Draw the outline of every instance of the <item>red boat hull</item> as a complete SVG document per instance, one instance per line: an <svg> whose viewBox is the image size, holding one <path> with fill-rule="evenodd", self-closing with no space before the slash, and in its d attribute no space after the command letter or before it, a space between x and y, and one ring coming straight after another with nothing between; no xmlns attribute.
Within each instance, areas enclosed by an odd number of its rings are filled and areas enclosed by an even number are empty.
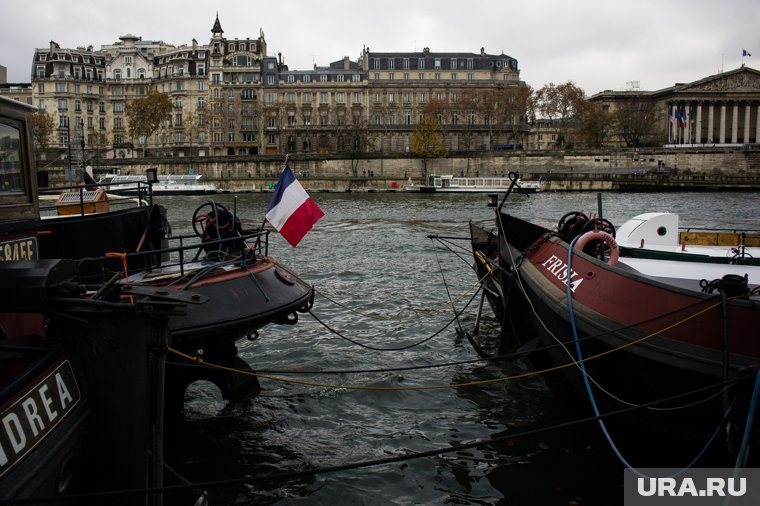
<svg viewBox="0 0 760 506"><path fill-rule="evenodd" d="M751 379L760 364L760 340L755 337L760 326L759 297L743 298L704 293L643 276L622 265L616 266L574 249L568 257L569 244L549 230L500 212L497 217L498 255L490 257L492 265L498 265L490 281L499 287L488 295L496 316L500 317L504 338L514 337L513 346L536 350L529 355L537 369L547 371L546 378L559 394L584 410L590 409L592 397L602 415L680 395L651 409L638 409L606 422L626 450L645 458L633 464L654 467L682 466L689 463L680 452L664 455L656 446L664 441L684 441L691 459L724 421L724 414L731 405L736 416L749 399L740 384L726 389L718 384L745 375ZM487 234L473 226L473 248L477 251L489 251L481 245ZM665 437L642 447L639 435ZM583 360L591 391L590 396L578 360ZM487 273L480 261L480 277Z"/></svg>

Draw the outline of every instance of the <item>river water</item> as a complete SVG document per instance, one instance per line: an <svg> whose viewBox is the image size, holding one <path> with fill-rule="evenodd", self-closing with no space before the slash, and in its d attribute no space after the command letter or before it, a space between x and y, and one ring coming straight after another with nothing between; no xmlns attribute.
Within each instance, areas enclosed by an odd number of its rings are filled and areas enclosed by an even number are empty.
<svg viewBox="0 0 760 506"><path fill-rule="evenodd" d="M532 366L521 358L493 365L480 361L468 341L457 334L456 326L471 332L477 312L477 298L470 304L477 282L466 241L449 240L454 253L427 235L468 238L468 220L492 224L494 215L485 195L420 195L400 193L318 193L311 196L326 214L296 249L273 233L269 253L295 270L318 290L313 315L301 315L296 326L266 326L256 341L239 341L240 355L259 373L302 383L261 379L262 393L251 402L223 413L219 392L208 384L195 384L188 393L184 420L167 428L166 463L208 495L210 504L276 505L539 504L622 504L623 470L592 423L580 424L422 458L326 473L316 472L325 468L438 450L570 422L589 415L585 410L555 396L540 376L476 384L529 372ZM604 193L603 215L617 226L638 213L658 211L679 212L682 226L760 228L760 193ZM506 205L513 214L552 226L568 211L597 211L597 193L577 192L511 196ZM260 226L270 194L214 195L213 200L237 211L246 229ZM210 197L162 197L156 200L167 208L174 232L189 230L193 211ZM498 328L486 305L479 338L485 349L496 345ZM199 493L185 491L166 496L165 504L193 504ZM296 471L315 471L286 479L261 479L268 475ZM453 310L464 311L456 323ZM408 389L415 386L440 387L432 389ZM381 391L353 387L385 387Z"/></svg>

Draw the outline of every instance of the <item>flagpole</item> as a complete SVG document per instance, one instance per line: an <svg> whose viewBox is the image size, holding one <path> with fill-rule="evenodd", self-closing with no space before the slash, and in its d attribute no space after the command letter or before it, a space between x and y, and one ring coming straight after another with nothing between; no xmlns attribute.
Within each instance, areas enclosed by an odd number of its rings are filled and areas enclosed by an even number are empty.
<svg viewBox="0 0 760 506"><path fill-rule="evenodd" d="M259 228L259 232L263 232L265 226L267 221L266 214L265 215ZM288 164L290 155L286 152L285 159L285 160L281 171L285 169L285 168ZM260 245L261 236L260 234L254 246L254 252L258 249Z"/></svg>
<svg viewBox="0 0 760 506"><path fill-rule="evenodd" d="M672 117L673 119L672 112L672 103L669 107L668 112L668 120L667 124L668 138L668 144L672 144L672 130L673 126Z"/></svg>
<svg viewBox="0 0 760 506"><path fill-rule="evenodd" d="M288 165L290 155L288 152L285 156L285 160L283 165L281 171ZM267 221L266 216L266 214L259 229L259 230L263 230L264 227Z"/></svg>

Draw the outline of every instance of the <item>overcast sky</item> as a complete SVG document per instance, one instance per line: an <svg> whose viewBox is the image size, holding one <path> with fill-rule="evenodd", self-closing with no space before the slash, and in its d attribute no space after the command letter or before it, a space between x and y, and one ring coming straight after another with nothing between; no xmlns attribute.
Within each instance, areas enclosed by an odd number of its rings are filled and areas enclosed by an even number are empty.
<svg viewBox="0 0 760 506"><path fill-rule="evenodd" d="M34 48L47 47L51 39L64 48L92 45L96 48L118 41L119 36L130 33L148 40L162 40L173 45L190 44L193 38L207 45L217 10L226 38L256 38L263 28L270 56L281 52L291 70L323 66L347 56L355 61L365 45L378 52L410 52L429 47L432 52L479 52L482 46L490 54L504 53L517 59L522 79L536 89L548 83L574 82L589 95L608 89L624 90L629 82L639 81L641 90L656 90L737 68L742 64L760 69L760 2L756 0L384 0L372 3L361 0L131 0L117 2L110 0L2 0L2 28L0 32L0 63L7 68L9 82L30 82ZM742 58L743 48L754 56Z"/></svg>

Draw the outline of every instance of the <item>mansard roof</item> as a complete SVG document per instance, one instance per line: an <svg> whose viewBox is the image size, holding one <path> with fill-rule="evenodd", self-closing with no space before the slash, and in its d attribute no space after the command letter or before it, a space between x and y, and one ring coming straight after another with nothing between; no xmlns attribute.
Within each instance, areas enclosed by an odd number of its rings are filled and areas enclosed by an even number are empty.
<svg viewBox="0 0 760 506"><path fill-rule="evenodd" d="M420 52L372 52L368 51L367 57L371 59L380 59L380 69L384 70L388 69L387 60L399 60L408 59L410 62L410 69L417 69L417 62L421 59L428 61L437 59L450 61L456 59L458 67L464 69L467 61L471 59L473 67L465 67L476 70L493 70L506 66L513 70L517 70L518 63L516 59L503 53L498 55L485 53L482 49L480 53L452 52L431 52L427 48ZM426 63L425 68L433 68ZM396 69L400 69L400 66L395 66Z"/></svg>
<svg viewBox="0 0 760 506"><path fill-rule="evenodd" d="M344 59L339 60L329 63L329 69L334 70L339 70L344 71L346 70L361 71L361 68L358 62L348 60ZM345 67L348 66L348 68Z"/></svg>

